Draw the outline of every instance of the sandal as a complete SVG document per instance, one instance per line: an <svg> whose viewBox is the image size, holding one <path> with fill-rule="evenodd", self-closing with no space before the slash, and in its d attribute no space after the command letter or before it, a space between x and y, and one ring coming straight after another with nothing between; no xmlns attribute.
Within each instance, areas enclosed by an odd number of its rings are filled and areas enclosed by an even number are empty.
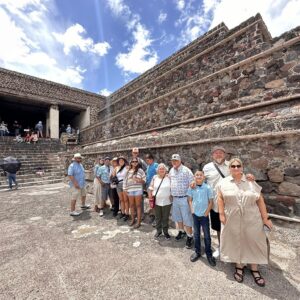
<svg viewBox="0 0 300 300"><path fill-rule="evenodd" d="M263 278L258 270L250 270L255 282L258 286L263 287L265 286L265 282L264 278ZM263 280L263 282L258 282L261 280ZM257 273L257 276L255 276L255 273Z"/></svg>
<svg viewBox="0 0 300 300"><path fill-rule="evenodd" d="M134 227L136 229L138 229L141 225L141 223L137 223Z"/></svg>
<svg viewBox="0 0 300 300"><path fill-rule="evenodd" d="M244 268L241 268L235 267L234 279L239 283L242 283L244 278ZM238 270L241 271L243 272L241 273L239 273Z"/></svg>

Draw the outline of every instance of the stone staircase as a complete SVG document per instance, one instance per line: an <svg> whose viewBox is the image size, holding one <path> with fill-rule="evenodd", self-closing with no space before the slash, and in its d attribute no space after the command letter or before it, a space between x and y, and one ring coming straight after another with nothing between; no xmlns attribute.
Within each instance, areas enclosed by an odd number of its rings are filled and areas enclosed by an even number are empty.
<svg viewBox="0 0 300 300"><path fill-rule="evenodd" d="M20 187L32 186L44 184L58 183L63 181L64 171L64 167L59 158L58 153L65 150L64 145L61 144L59 140L44 139L35 144L16 143L12 137L0 137L0 157L1 159L8 156L13 156L20 160L22 164L20 170L17 174L17 180ZM8 188L8 183L2 169L0 171L0 190L4 190ZM36 173L40 167L44 171L44 175L41 176L36 174Z"/></svg>

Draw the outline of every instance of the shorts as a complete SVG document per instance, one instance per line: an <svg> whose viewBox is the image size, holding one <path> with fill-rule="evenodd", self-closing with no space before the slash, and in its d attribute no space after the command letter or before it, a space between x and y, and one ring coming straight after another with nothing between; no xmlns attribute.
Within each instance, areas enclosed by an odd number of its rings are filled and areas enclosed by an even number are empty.
<svg viewBox="0 0 300 300"><path fill-rule="evenodd" d="M191 213L189 204L188 203L187 197L181 198L180 198L173 196L172 215L172 220L175 222L183 222L184 225L190 227L192 227L193 222L193 218Z"/></svg>
<svg viewBox="0 0 300 300"><path fill-rule="evenodd" d="M141 190L137 190L139 191L130 191L126 192L128 193L128 196L142 196L143 195L143 191Z"/></svg>
<svg viewBox="0 0 300 300"><path fill-rule="evenodd" d="M221 225L219 217L219 213L218 213L213 210L210 211L211 227L212 229L220 232L221 230Z"/></svg>
<svg viewBox="0 0 300 300"><path fill-rule="evenodd" d="M81 196L82 197L86 196L86 188L84 187L80 189L76 189L75 187L70 187L69 191L70 195L70 200L81 200Z"/></svg>
<svg viewBox="0 0 300 300"><path fill-rule="evenodd" d="M123 182L119 182L117 186L117 192L119 193L123 192Z"/></svg>
<svg viewBox="0 0 300 300"><path fill-rule="evenodd" d="M101 201L104 201L104 203L106 202L109 196L110 186L110 184L106 184L105 182L105 184L101 186Z"/></svg>

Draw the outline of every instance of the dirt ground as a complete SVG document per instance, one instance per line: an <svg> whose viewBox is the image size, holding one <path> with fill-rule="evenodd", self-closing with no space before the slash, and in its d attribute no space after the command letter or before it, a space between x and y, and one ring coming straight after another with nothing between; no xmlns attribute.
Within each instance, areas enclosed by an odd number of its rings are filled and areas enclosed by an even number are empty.
<svg viewBox="0 0 300 300"><path fill-rule="evenodd" d="M200 299L204 298L221 299L300 299L300 239L299 228L276 225L271 242L271 263L267 266L260 266L266 281L266 287L262 288L255 284L249 271L247 269L244 282L240 284L233 280L233 266L218 261L215 269L209 265L204 254L200 261L193 263L189 261L192 250L184 249L184 241L176 242L173 237L177 234L175 229L169 230L173 238L167 242L163 237L158 240L153 239L155 229L145 221L139 230L132 229L123 221L112 217L112 213L108 209L103 219L90 210L84 211L80 217L75 218L69 216L68 188L62 183L21 189L16 191L4 191L0 193L0 201L2 206L0 213L0 299L171 299ZM89 194L87 203L93 203L93 197ZM213 234L213 246L216 242L216 238Z"/></svg>

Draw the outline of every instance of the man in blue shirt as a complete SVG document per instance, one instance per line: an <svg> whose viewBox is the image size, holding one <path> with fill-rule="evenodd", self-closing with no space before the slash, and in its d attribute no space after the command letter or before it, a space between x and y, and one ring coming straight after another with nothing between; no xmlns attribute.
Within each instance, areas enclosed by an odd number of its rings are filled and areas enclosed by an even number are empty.
<svg viewBox="0 0 300 300"><path fill-rule="evenodd" d="M74 156L73 161L70 165L68 169L68 175L70 179L69 185L70 185L71 210L70 216L79 216L81 212L77 212L75 208L76 208L76 200L80 198L81 198L81 203L82 203L81 207L82 209L86 209L90 208L90 206L85 204L86 197L85 180L85 172L84 168L81 163L82 159L82 157L80 153L76 153Z"/></svg>
<svg viewBox="0 0 300 300"><path fill-rule="evenodd" d="M148 189L152 180L152 179L157 173L158 163L156 162L154 162L154 158L152 154L147 154L145 158L146 164L147 162L146 177L146 184L145 182L146 187L146 191L148 191ZM149 214L150 219L153 227L155 227L156 226L154 209L150 209Z"/></svg>
<svg viewBox="0 0 300 300"><path fill-rule="evenodd" d="M194 189L190 188L187 193L188 197L188 200L193 217L195 250L190 259L193 263L201 257L201 241L200 237L201 233L201 227L202 227L204 234L205 250L208 262L211 266L215 266L216 264L215 258L212 255L211 244L211 240L209 226L209 213L213 205L213 199L214 197L213 192L209 185L204 183L205 177L203 171L196 171L195 176L195 180L196 186Z"/></svg>

